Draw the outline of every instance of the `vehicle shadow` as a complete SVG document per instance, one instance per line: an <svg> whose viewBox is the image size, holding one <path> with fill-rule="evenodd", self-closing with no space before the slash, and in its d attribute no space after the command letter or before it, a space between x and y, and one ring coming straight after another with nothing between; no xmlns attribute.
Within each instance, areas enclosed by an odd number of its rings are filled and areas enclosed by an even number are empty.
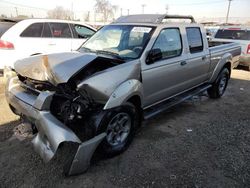
<svg viewBox="0 0 250 188"><path fill-rule="evenodd" d="M6 123L0 125L0 142L2 142L7 140L11 137L13 136L15 127L19 125L21 122L21 120L19 119L17 120L16 120Z"/></svg>
<svg viewBox="0 0 250 188"><path fill-rule="evenodd" d="M240 65L239 65L234 69L239 70L244 70L249 72L248 67Z"/></svg>

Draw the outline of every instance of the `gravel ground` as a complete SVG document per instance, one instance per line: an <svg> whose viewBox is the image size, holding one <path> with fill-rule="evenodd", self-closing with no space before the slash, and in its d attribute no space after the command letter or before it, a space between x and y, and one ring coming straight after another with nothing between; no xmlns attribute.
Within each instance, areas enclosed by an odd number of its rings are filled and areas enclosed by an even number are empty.
<svg viewBox="0 0 250 188"><path fill-rule="evenodd" d="M109 159L97 159L95 162L85 174L66 178L61 173L61 169L58 168L60 161L53 162L45 165L37 154L33 150L29 139L20 140L13 136L13 131L19 123L18 117L13 115L8 108L3 94L0 95L0 187L119 187L227 187L250 187L250 117L249 113L250 107L250 72L242 70L234 70L227 90L223 98L216 100L209 99L206 97L198 98L185 102L178 106L160 115L149 121L145 122L135 138L132 144L126 152L116 157ZM3 93L3 85L0 85L0 94Z"/></svg>

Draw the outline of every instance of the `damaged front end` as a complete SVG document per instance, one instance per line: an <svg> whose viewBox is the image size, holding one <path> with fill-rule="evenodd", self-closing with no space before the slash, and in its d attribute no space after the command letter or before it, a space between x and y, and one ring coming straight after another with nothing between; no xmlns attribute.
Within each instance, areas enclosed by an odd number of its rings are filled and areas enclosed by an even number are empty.
<svg viewBox="0 0 250 188"><path fill-rule="evenodd" d="M105 133L100 134L91 138L87 141L83 141L74 131L56 117L50 110L51 102L53 98L56 91L40 91L30 87L30 86L23 84L17 77L13 77L9 79L7 84L6 97L12 109L15 109L15 113L24 116L37 128L38 132L34 139L32 140L35 150L42 158L46 163L52 159L60 145L65 142L74 142L79 144L76 154L73 160L71 165L66 174L71 175L81 173L85 171L88 167L90 163L90 160L96 148L105 136Z"/></svg>
<svg viewBox="0 0 250 188"><path fill-rule="evenodd" d="M15 63L15 69L17 74L9 78L6 87L6 97L9 104L14 113L25 117L29 122L35 126L38 132L32 142L36 151L42 158L46 162L50 161L54 156L59 146L65 142L73 142L79 144L78 148L71 163L66 169L65 173L68 175L78 174L84 172L89 166L92 155L98 146L106 136L106 133L98 131L98 122L102 114L107 111L105 105L116 88L126 81L132 79L139 80L140 76L140 65L138 62L134 63L128 63L128 66L124 66L123 61L104 57L99 57L92 55L73 53L71 59L69 54L46 56L40 56L28 59L23 62ZM32 67L32 63L39 63L30 72L27 67ZM121 71L125 72L121 77ZM40 76L36 79L36 74Z"/></svg>

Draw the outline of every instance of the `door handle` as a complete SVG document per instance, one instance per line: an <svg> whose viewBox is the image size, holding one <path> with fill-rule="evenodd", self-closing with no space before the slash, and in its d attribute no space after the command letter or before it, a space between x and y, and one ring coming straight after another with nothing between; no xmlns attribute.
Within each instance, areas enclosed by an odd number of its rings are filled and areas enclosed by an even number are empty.
<svg viewBox="0 0 250 188"><path fill-rule="evenodd" d="M180 65L183 66L187 64L187 62L185 61L181 61Z"/></svg>

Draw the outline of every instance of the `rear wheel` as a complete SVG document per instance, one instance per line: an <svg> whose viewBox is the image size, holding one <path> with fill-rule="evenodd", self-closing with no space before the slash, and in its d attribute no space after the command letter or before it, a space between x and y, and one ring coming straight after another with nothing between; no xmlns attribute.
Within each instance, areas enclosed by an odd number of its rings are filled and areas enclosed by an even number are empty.
<svg viewBox="0 0 250 188"><path fill-rule="evenodd" d="M226 68L224 68L219 75L217 79L212 85L212 87L207 90L207 92L210 98L220 98L224 93L226 89L228 83L229 77L229 70Z"/></svg>
<svg viewBox="0 0 250 188"><path fill-rule="evenodd" d="M104 115L100 125L100 132L106 132L107 136L106 137L100 145L99 150L100 151L108 156L113 156L118 154L122 152L127 149L127 148L130 144L135 134L136 128L138 127L140 120L138 111L134 105L130 103L127 103L119 107L112 109L105 115Z"/></svg>

